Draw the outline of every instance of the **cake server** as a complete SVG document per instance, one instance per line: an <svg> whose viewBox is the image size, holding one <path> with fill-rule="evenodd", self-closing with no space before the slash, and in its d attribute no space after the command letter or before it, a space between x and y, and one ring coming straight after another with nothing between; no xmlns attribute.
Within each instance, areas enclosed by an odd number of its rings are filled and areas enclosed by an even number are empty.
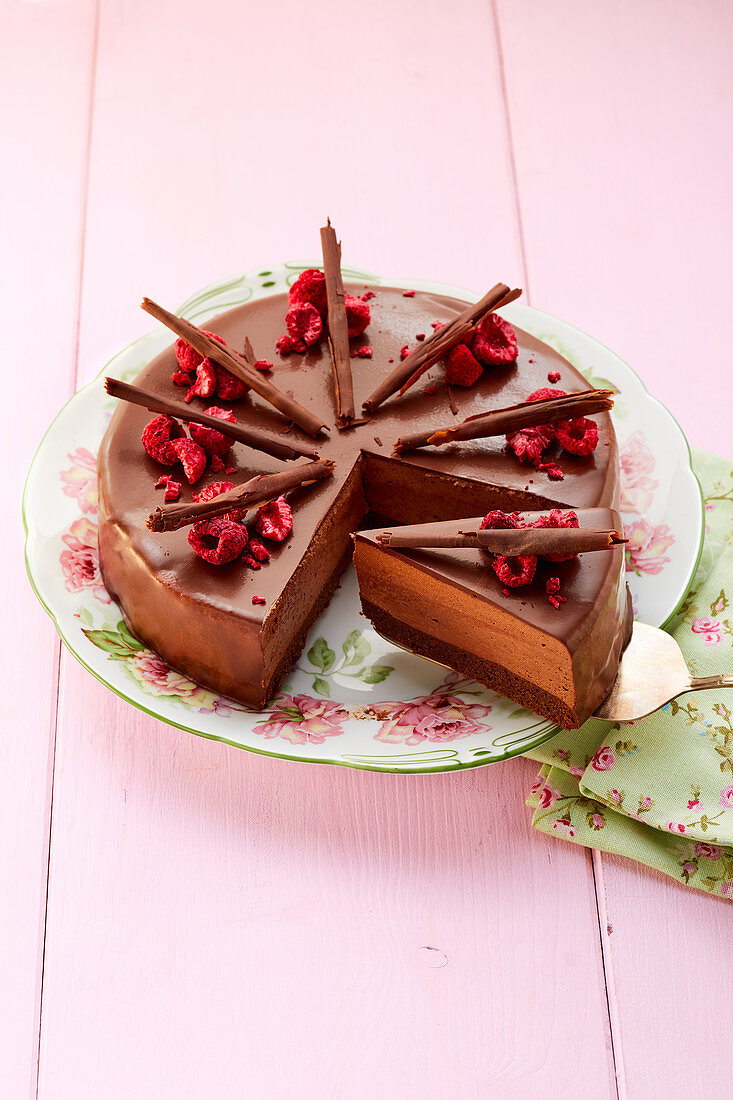
<svg viewBox="0 0 733 1100"><path fill-rule="evenodd" d="M722 674L704 677L692 677L678 643L661 629L635 621L631 640L622 656L617 676L610 693L594 713L594 717L605 720L623 722L646 717L680 695L697 690L722 687L733 687L733 674Z"/></svg>

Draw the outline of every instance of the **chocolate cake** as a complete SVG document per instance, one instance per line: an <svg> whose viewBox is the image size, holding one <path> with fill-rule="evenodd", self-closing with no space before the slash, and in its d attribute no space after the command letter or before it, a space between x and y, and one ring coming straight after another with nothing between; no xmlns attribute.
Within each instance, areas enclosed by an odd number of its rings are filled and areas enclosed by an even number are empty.
<svg viewBox="0 0 733 1100"><path fill-rule="evenodd" d="M618 454L609 414L598 414L598 447L589 455L567 454L553 443L546 455L560 463L563 480L552 480L547 471L519 461L501 435L392 453L397 439L526 400L530 394L548 385L548 373L567 392L588 391L586 380L553 349L517 329L517 360L488 369L468 388L446 387L440 362L403 393L390 396L361 421L342 412L339 430L335 362L345 369L343 346L332 354L326 341L284 357L275 352L288 308L288 296L278 295L249 302L206 322L230 347L274 361L270 382L326 431L306 433L253 389L238 401L193 397L188 408L201 412L213 403L233 410L239 424L294 448L295 464L237 442L225 459L226 473L207 472L191 487L178 472L182 487L179 507L185 511L204 485L225 476L237 489L259 475L283 474L308 460L331 459L327 477L288 492L295 528L282 543L269 542L270 560L259 569L245 567L240 557L224 565L212 565L193 552L186 527L155 532L147 524L162 496L153 486L165 470L145 452L140 440L151 414L144 407L120 402L98 452L100 562L106 586L118 603L131 630L171 665L202 685L254 707L265 706L299 653L310 628L328 602L353 553L352 533L381 521L410 525L483 515L493 509L539 510L554 507L615 509L618 502ZM630 626L621 553L587 554L561 566L566 604L554 609L539 592L545 570L532 587L501 597L501 583L474 551L392 553L379 547L367 532L357 539L357 562L366 612L386 636L465 672L566 725L576 724L607 691ZM350 342L353 404L358 410L399 363L402 347L417 348L438 324L452 323L467 303L440 295L374 286L368 331ZM486 628L513 645L491 645L469 629L445 631L432 612L422 616L418 598L425 578L438 606L454 620L481 602ZM181 400L182 392L170 382L179 365L172 345L140 372L135 384L163 400ZM351 284L345 292L358 296L367 288ZM402 609L411 590L411 614Z"/></svg>

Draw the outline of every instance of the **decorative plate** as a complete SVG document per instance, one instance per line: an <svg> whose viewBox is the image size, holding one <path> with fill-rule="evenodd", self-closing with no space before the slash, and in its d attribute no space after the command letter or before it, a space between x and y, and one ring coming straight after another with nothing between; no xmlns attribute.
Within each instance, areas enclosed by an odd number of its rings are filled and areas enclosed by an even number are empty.
<svg viewBox="0 0 733 1100"><path fill-rule="evenodd" d="M301 656L266 711L254 712L204 689L172 670L131 635L102 584L98 565L95 455L114 406L98 379L72 397L48 429L33 460L23 496L27 567L32 586L70 651L100 681L137 708L184 730L269 756L394 772L436 772L480 765L522 754L553 736L557 726L445 668L393 647L363 623L354 572L348 571L330 605L312 629ZM700 556L703 530L703 504L684 434L669 412L647 392L638 375L614 353L574 327L534 308L514 303L504 311L507 318L557 349L595 385L617 390L613 416L619 438L628 579L636 616L656 626L668 622L684 598ZM177 311L197 323L252 298L285 291L306 264L286 264L215 283L184 303ZM111 360L100 373L130 379L171 341L162 328L135 341ZM384 280L364 271L345 269L347 279L409 287L475 301L478 296L457 288L429 282Z"/></svg>

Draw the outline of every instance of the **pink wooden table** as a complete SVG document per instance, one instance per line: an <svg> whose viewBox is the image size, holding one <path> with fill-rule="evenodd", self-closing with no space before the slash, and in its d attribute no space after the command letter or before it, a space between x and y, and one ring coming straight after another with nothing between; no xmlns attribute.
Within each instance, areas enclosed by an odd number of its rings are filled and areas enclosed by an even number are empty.
<svg viewBox="0 0 733 1100"><path fill-rule="evenodd" d="M523 802L534 768L525 760L457 774L395 777L270 761L168 729L118 701L64 653L24 578L18 499L26 467L46 423L75 387L91 378L109 356L149 327L137 306L143 292L173 304L208 282L257 264L318 255L317 228L329 212L345 242L345 260L387 274L432 278L483 290L498 278L524 286L530 301L585 328L623 355L678 417L692 443L730 454L729 296L733 179L731 130L733 7L725 0L666 4L659 0L371 0L369 4L155 0L6 0L0 5L4 357L10 532L1 542L5 614L0 785L0 1093L5 1097L467 1097L677 1097L730 1095L731 909L630 864L533 835ZM424 155L450 131L452 155Z"/></svg>

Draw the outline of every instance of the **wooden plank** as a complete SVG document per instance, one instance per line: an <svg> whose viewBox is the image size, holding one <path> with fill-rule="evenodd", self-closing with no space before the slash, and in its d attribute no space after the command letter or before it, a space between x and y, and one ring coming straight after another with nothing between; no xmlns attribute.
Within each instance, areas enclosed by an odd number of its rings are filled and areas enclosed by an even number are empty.
<svg viewBox="0 0 733 1100"><path fill-rule="evenodd" d="M260 759L171 730L125 707L71 661L65 661L61 687L40 1076L41 1092L132 1095L481 1096L523 1097L560 1079L566 1096L615 1096L590 858L529 834L523 801L534 767L526 763L438 777L392 777ZM88 377L110 353L144 329L136 304L145 291L175 303L210 279L279 257L318 257L318 227L329 213L344 240L344 261L398 274L440 278L484 289L498 277L521 285L521 267L491 14L479 0L457 6L378 0L365 10L322 4L315 34L312 11L290 2L256 5L115 2L103 7L85 275L81 357ZM424 148L451 127L456 139L456 156L425 171ZM336 171L319 153L327 94L337 105L330 134L341 154ZM207 147L206 163L183 148L191 140Z"/></svg>
<svg viewBox="0 0 733 1100"><path fill-rule="evenodd" d="M733 180L733 141L726 113L733 89L729 58L733 9L717 3L666 5L565 0L549 6L525 0L498 1L521 216L534 303L578 323L621 353L677 416L690 439L702 447L730 453L730 421L712 410L731 407L726 310L720 308L718 287L727 284L731 222L729 197ZM681 1098L718 1088L733 999L730 983L715 978L731 967L729 916L724 903L687 890L625 860L595 856L605 885L601 899L611 1014L622 1095ZM698 1049L713 1052L701 1060L689 1053Z"/></svg>
<svg viewBox="0 0 733 1100"><path fill-rule="evenodd" d="M508 101L533 304L573 322L611 346L637 370L653 392L673 411L693 444L728 454L731 424L713 413L713 394L729 394L728 320L719 289L729 281L730 197L733 180L733 139L726 112L733 97L733 75L729 62L733 7L713 1L677 4L568 0L546 5L535 0L497 0L507 75Z"/></svg>
<svg viewBox="0 0 733 1100"><path fill-rule="evenodd" d="M0 177L0 236L3 244L4 400L11 415L3 416L4 490L8 502L0 547L4 617L2 710L3 764L0 774L0 879L3 888L0 909L0 1067L1 1092L7 1097L35 1096L36 1084L59 647L55 633L27 583L22 555L23 533L19 502L28 463L49 421L72 390L77 333L77 312L95 5L89 0L40 5L14 1L1 5L0 22L3 62L0 66L0 104L4 169ZM28 357L27 332L41 335L45 358Z"/></svg>

